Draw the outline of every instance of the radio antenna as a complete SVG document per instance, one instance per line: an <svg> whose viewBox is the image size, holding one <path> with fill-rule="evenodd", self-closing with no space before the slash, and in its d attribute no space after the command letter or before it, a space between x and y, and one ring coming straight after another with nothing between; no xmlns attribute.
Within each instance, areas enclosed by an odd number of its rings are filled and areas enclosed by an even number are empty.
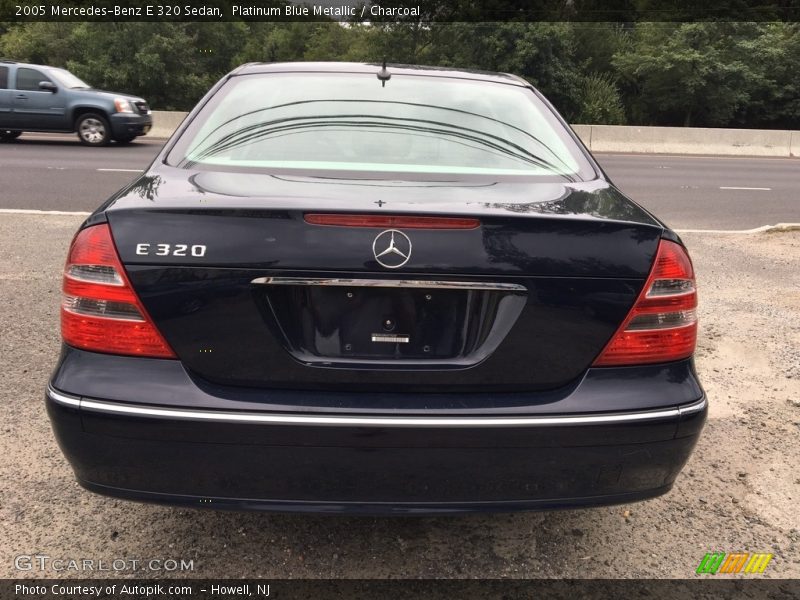
<svg viewBox="0 0 800 600"><path fill-rule="evenodd" d="M386 82L391 79L391 73L388 72L386 65L386 60L384 57L382 69L377 73L377 77L382 83L382 87L385 87Z"/></svg>

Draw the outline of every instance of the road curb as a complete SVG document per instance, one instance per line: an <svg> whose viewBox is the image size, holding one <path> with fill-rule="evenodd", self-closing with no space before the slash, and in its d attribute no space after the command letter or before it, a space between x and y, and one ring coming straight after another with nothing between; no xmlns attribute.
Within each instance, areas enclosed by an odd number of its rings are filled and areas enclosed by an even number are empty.
<svg viewBox="0 0 800 600"><path fill-rule="evenodd" d="M0 214L18 214L37 215L70 216L87 216L91 214L90 212L78 211L65 211L47 210L25 209L0 209Z"/></svg>

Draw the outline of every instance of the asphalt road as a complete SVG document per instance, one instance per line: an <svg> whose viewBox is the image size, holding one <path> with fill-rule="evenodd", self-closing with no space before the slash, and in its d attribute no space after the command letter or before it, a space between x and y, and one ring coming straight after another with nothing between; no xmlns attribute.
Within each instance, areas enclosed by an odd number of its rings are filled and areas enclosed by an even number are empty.
<svg viewBox="0 0 800 600"><path fill-rule="evenodd" d="M674 228L735 230L746 229L783 222L800 222L800 160L775 158L701 157L649 155L597 155L599 161L622 190ZM112 145L99 149L82 147L74 136L38 136L27 134L15 143L0 145L0 208L72 211L91 211L111 194L134 178L136 173L147 166L164 141L144 139L129 146Z"/></svg>

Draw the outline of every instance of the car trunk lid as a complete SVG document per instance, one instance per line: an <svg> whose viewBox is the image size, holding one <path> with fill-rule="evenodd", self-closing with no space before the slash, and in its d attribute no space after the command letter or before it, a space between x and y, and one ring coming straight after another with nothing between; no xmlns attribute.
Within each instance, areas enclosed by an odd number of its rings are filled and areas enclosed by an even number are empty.
<svg viewBox="0 0 800 600"><path fill-rule="evenodd" d="M377 186L381 206L363 201L363 182L324 182L311 197L309 180L277 183L268 194L257 195L253 176L224 179L210 175L193 179L194 194L170 193L168 202L150 185L154 200L141 197L134 186L106 212L121 259L143 304L188 370L201 380L231 385L311 389L455 391L548 389L566 385L583 374L628 313L649 272L663 227L609 186L501 184L481 189L482 202L476 202L476 188L436 183L423 192L405 183ZM386 227L321 224L310 215L413 218L478 219L472 228ZM346 188L357 199L332 210ZM393 246L402 254L379 255Z"/></svg>

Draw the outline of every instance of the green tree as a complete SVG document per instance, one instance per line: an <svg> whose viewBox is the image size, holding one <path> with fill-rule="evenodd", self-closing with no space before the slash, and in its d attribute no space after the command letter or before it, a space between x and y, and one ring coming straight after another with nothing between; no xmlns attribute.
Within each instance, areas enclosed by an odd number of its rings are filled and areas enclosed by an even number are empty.
<svg viewBox="0 0 800 600"><path fill-rule="evenodd" d="M581 106L580 111L574 121L578 123L618 125L625 124L626 120L625 113L617 87L614 81L607 73L593 73L583 79L580 98Z"/></svg>
<svg viewBox="0 0 800 600"><path fill-rule="evenodd" d="M156 108L164 110L185 110L194 105L210 86L231 67L233 54L237 49L235 44L227 43L226 38L241 36L246 31L241 23L90 23L80 23L73 32L72 39L76 49L67 65L75 74L98 87L141 94Z"/></svg>
<svg viewBox="0 0 800 600"><path fill-rule="evenodd" d="M745 52L748 42L757 36L759 25L744 23L639 23L635 29L630 44L613 57L613 64L617 69L624 87L632 120L639 123L719 126L728 124L749 100L751 87L758 77L757 69Z"/></svg>
<svg viewBox="0 0 800 600"><path fill-rule="evenodd" d="M77 25L76 23L46 22L34 22L10 26L7 32L0 35L0 56L12 58L16 60L64 67L76 50L72 35Z"/></svg>
<svg viewBox="0 0 800 600"><path fill-rule="evenodd" d="M614 75L616 70L613 64L613 59L615 55L622 52L630 42L630 33L633 28L632 24L596 22L598 23L578 23L573 26L575 41L575 53L577 62L588 72L609 74Z"/></svg>
<svg viewBox="0 0 800 600"><path fill-rule="evenodd" d="M359 24L320 23L315 29L309 40L304 56L304 60L317 61L324 61L337 60L361 62L374 62L382 59L375 40L380 34L376 28Z"/></svg>
<svg viewBox="0 0 800 600"><path fill-rule="evenodd" d="M309 39L318 24L309 22L292 22L288 23L266 22L254 22L248 24L248 30L241 47L235 58L237 63L256 62L274 62L302 60L306 52Z"/></svg>
<svg viewBox="0 0 800 600"><path fill-rule="evenodd" d="M256 61L337 60L421 64L500 71L520 75L540 89L572 122L800 128L800 27L798 23L697 23L447 22L430 18L445 16L457 6L440 0L420 0L425 16L404 21L376 20L372 24L324 22L166 23L69 23L41 22L0 24L0 56L69 68L96 87L129 92L146 97L156 109L189 109L218 78L240 63ZM591 2L565 0L556 7L565 14L590 7ZM459 2L455 15L469 15L469 7ZM512 3L504 2L494 8L513 14ZM637 5L659 7L648 0L637 0Z"/></svg>
<svg viewBox="0 0 800 600"><path fill-rule="evenodd" d="M569 23L511 23L466 23L436 24L433 37L436 49L428 54L436 58L435 64L447 66L472 68L513 73L524 77L545 94L569 120L580 112L580 90L583 72L576 54L576 44L573 25Z"/></svg>
<svg viewBox="0 0 800 600"><path fill-rule="evenodd" d="M737 115L736 125L795 129L800 127L800 54L800 23L767 23L759 26L759 35L742 41L740 47L744 59L751 64L754 74L750 82L748 102L743 105Z"/></svg>

